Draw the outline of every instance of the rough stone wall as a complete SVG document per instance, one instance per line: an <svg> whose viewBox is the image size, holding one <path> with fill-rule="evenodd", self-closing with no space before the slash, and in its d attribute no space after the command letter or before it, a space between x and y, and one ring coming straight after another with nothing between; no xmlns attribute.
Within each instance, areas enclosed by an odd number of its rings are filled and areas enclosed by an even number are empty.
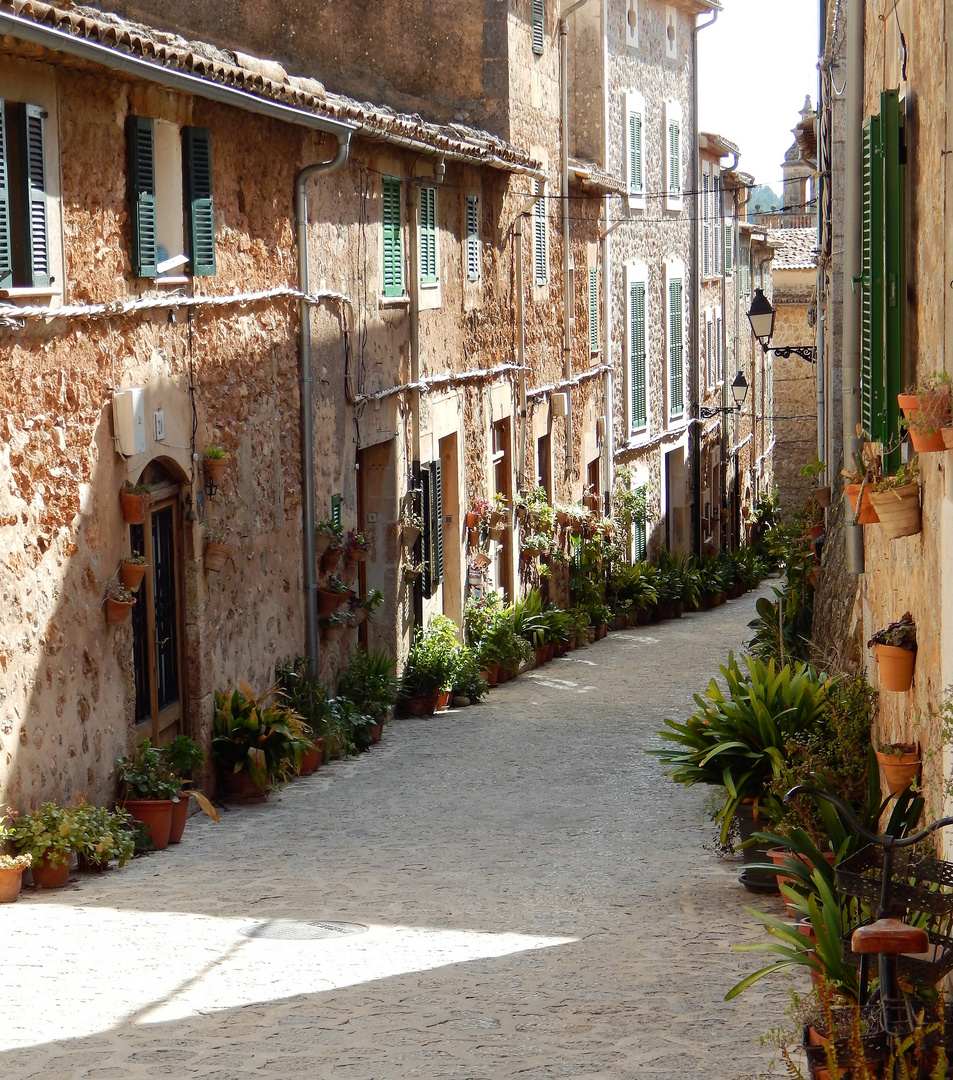
<svg viewBox="0 0 953 1080"><path fill-rule="evenodd" d="M777 451L774 475L785 520L789 521L810 504L814 482L800 474L800 468L817 457L817 367L794 355L786 359L775 354L773 362L774 408ZM808 324L808 308L813 299L814 271L776 270L774 274L776 319L772 346L807 345L814 341L814 331Z"/></svg>
<svg viewBox="0 0 953 1080"><path fill-rule="evenodd" d="M607 27L608 75L608 127L607 170L620 177L624 175L625 119L625 91L636 90L645 98L646 113L643 132L646 210L633 210L633 222L621 224L610 234L612 358L617 370L613 408L616 437L616 462L631 466L649 485L648 530L657 544L665 533L661 526L664 451L678 444L684 424L668 425L664 414L667 374L664 261L681 260L685 270L683 295L685 308L683 351L686 418L690 411L689 374L694 355L693 331L698 322L691 300L693 197L685 196L682 212L667 211L661 194L665 189L665 101L674 100L682 104L682 146L689 147L695 135L692 115L691 20L680 12L677 61L665 56L665 4L643 0L639 5L640 35L638 51L626 47L622 18L610 18ZM628 375L626 325L625 266L628 262L647 265L646 318L649 423L646 435L630 438L628 427ZM689 152L683 152L682 190L693 191Z"/></svg>

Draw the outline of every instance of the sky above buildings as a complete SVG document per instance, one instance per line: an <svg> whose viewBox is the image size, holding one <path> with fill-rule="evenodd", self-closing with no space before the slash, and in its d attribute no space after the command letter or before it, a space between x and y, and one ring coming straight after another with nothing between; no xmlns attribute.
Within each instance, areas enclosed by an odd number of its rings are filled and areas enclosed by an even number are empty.
<svg viewBox="0 0 953 1080"><path fill-rule="evenodd" d="M818 0L725 0L714 26L699 33L699 129L722 135L740 147L739 168L780 192L783 156L794 140L791 130L798 121L806 93L817 104Z"/></svg>

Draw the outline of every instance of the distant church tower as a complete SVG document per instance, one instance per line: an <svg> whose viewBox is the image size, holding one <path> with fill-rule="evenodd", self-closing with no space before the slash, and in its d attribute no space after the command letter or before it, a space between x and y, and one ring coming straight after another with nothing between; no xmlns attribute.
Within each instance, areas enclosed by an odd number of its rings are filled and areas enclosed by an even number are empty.
<svg viewBox="0 0 953 1080"><path fill-rule="evenodd" d="M808 94L800 113L800 121L792 132L795 136L795 141L786 153L782 167L784 219L796 218L813 214L815 197L813 175L815 168L814 164L803 159L798 142L798 135L807 128L813 128L816 116ZM790 223L785 219L785 226ZM805 223L798 221L798 225Z"/></svg>

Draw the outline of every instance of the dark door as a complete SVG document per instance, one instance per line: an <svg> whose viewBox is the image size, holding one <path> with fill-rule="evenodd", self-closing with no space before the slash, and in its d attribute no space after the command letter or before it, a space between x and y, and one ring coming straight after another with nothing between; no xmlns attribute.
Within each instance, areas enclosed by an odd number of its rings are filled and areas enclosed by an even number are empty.
<svg viewBox="0 0 953 1080"><path fill-rule="evenodd" d="M181 519L178 489L163 488L155 493L144 524L130 527L131 550L144 555L148 566L133 612L134 651L136 695L136 722L155 745L163 745L184 730L185 712L183 702L183 649L184 635L181 594Z"/></svg>

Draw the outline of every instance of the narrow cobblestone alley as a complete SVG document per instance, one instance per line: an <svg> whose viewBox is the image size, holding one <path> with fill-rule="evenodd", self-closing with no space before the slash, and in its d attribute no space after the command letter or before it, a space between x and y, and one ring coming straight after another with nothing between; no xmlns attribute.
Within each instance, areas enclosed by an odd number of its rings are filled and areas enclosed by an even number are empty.
<svg viewBox="0 0 953 1080"><path fill-rule="evenodd" d="M737 867L709 851L713 831L702 810L707 791L675 787L645 750L666 716L683 716L732 648L739 651L761 591L707 613L619 633L494 691L483 705L424 720L395 720L379 748L290 785L266 806L226 810L219 825L193 817L183 843L99 879L83 876L60 893L25 895L0 911L6 930L0 1022L0 1076L17 1080L308 1077L358 1080L606 1077L627 1080L725 1080L767 1074L772 1054L757 1037L783 1019L784 980L758 985L733 1004L722 1001L726 989L759 961L730 947L763 934L743 905L779 912L779 900L748 897L737 882ZM358 924L308 940L278 935L296 930L280 920Z"/></svg>

